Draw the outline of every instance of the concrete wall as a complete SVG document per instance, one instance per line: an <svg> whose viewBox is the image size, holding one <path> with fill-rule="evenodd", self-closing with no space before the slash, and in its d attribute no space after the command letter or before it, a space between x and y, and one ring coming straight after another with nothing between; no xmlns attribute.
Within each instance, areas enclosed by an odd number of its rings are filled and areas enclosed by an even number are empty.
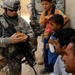
<svg viewBox="0 0 75 75"><path fill-rule="evenodd" d="M69 25L74 28L75 28L75 0L65 0L65 7L66 11L65 9L66 13L67 17L68 16L70 20L70 24Z"/></svg>

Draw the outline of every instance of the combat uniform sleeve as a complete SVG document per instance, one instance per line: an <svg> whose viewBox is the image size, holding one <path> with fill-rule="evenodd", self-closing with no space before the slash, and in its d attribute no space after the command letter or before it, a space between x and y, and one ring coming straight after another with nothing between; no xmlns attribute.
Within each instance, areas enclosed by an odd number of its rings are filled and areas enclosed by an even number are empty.
<svg viewBox="0 0 75 75"><path fill-rule="evenodd" d="M31 24L28 24L26 20L24 20L22 21L23 25L23 26L21 30L23 31L21 32L27 34L29 38L27 39L32 40L34 36L34 33L30 25Z"/></svg>
<svg viewBox="0 0 75 75"><path fill-rule="evenodd" d="M6 47L9 43L9 38L2 38L1 36L0 41L0 47Z"/></svg>
<svg viewBox="0 0 75 75"><path fill-rule="evenodd" d="M3 34L4 34L3 29L0 23L0 47L6 47L9 43L9 37L5 37L4 39Z"/></svg>
<svg viewBox="0 0 75 75"><path fill-rule="evenodd" d="M33 39L34 35L34 33L30 25L28 24L27 23L26 27L28 30L27 31L28 39L31 40Z"/></svg>

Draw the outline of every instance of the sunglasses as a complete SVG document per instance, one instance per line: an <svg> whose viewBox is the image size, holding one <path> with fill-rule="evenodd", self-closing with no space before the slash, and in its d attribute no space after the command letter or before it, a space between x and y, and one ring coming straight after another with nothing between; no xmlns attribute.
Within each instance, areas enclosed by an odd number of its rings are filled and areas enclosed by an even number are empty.
<svg viewBox="0 0 75 75"><path fill-rule="evenodd" d="M16 12L21 9L21 6L15 6L14 8L16 9L11 10L13 9L7 9L12 12L15 11Z"/></svg>
<svg viewBox="0 0 75 75"><path fill-rule="evenodd" d="M15 10L7 9L12 12L14 11L17 12L19 10L17 9L13 9Z"/></svg>

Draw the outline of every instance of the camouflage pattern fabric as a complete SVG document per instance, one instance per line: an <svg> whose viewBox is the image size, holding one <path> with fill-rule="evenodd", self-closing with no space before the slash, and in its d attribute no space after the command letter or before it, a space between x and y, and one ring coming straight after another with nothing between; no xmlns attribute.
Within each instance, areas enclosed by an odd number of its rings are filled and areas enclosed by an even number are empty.
<svg viewBox="0 0 75 75"><path fill-rule="evenodd" d="M20 1L18 0L3 0L0 6L3 8L7 8L13 10L17 8L19 9L20 7Z"/></svg>
<svg viewBox="0 0 75 75"><path fill-rule="evenodd" d="M37 11L37 13L41 15L41 14L44 10L42 4L41 5L41 0L35 0L35 7Z"/></svg>
<svg viewBox="0 0 75 75"><path fill-rule="evenodd" d="M31 45L33 56L34 54L34 52L37 51L37 47L38 43L37 38L38 37L34 36L34 40L33 38L30 43Z"/></svg>
<svg viewBox="0 0 75 75"><path fill-rule="evenodd" d="M1 70L4 71L6 75L21 75L21 64L20 64L20 60L15 60L14 58L13 60L10 60L9 59L7 60L7 59L3 59L3 60L1 60L0 62L2 62L2 64L0 63L0 65L2 65L0 68ZM3 65L2 65L3 64Z"/></svg>
<svg viewBox="0 0 75 75"><path fill-rule="evenodd" d="M41 0L30 0L30 3L29 4L31 4L32 8L34 4L35 3L35 8L36 9L38 14L41 14L42 11L44 10L41 3ZM35 1L35 2L34 2Z"/></svg>
<svg viewBox="0 0 75 75"><path fill-rule="evenodd" d="M29 37L29 41L33 39L33 36L34 34L32 29L28 23L18 15L14 18L8 18L8 15L7 17L4 13L3 15L3 16L2 16L0 16L0 24L1 22L0 27L0 51L3 56L4 56L6 64L7 63L9 67L9 75L22 75L18 73L21 71L21 60L23 57L23 55L21 54L15 57L17 58L13 59L10 59L10 55L15 49L16 51L15 46L16 45L10 44L11 43L7 40L9 40L9 35L6 30L2 27L2 25L6 28L9 26L7 22L4 18L5 17L2 17L5 16L6 16L7 20L14 25L14 26L16 30L16 31L27 34Z"/></svg>
<svg viewBox="0 0 75 75"><path fill-rule="evenodd" d="M37 21L36 23L36 20L38 21L38 19L34 19L35 20L31 20L30 23L31 26L33 30L35 35L34 37L35 38L30 41L33 52L35 52L37 50L38 40L37 42L37 37L41 35L42 29L41 30L40 25Z"/></svg>
<svg viewBox="0 0 75 75"><path fill-rule="evenodd" d="M63 12L65 12L65 4L64 6L65 1L64 3L65 0L53 0L53 2L56 7L56 9L58 9L62 11Z"/></svg>
<svg viewBox="0 0 75 75"><path fill-rule="evenodd" d="M6 67L6 63L4 58L0 60L0 71L5 65Z"/></svg>
<svg viewBox="0 0 75 75"><path fill-rule="evenodd" d="M40 28L41 30L43 29L41 29L41 25L39 24L39 18L40 18L40 16L43 10L44 10L41 3L41 0L30 0L30 3L32 7L33 8L34 5L35 5L35 9L31 9L32 14L30 14L31 16L30 16L30 24L34 32L35 36L34 36L34 39L31 41L31 45L32 45L33 50L35 52L37 50L37 44L39 43L37 42L37 38L39 35L38 33L41 33L42 31L40 31ZM33 11L36 10L36 12ZM35 16L34 16L35 13ZM35 3L35 4L34 3Z"/></svg>

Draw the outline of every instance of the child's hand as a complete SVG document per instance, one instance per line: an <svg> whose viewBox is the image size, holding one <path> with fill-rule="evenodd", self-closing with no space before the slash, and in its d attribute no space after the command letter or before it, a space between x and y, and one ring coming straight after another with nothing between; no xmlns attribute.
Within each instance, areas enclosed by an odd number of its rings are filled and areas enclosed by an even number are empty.
<svg viewBox="0 0 75 75"><path fill-rule="evenodd" d="M50 33L44 32L44 38L48 39L47 38L49 37Z"/></svg>
<svg viewBox="0 0 75 75"><path fill-rule="evenodd" d="M45 16L45 20L49 21L50 17L54 16L52 15L47 15L49 16Z"/></svg>
<svg viewBox="0 0 75 75"><path fill-rule="evenodd" d="M54 44L54 40L53 39L49 39L48 42L48 43L53 44Z"/></svg>
<svg viewBox="0 0 75 75"><path fill-rule="evenodd" d="M49 49L49 43L46 44L46 49Z"/></svg>

